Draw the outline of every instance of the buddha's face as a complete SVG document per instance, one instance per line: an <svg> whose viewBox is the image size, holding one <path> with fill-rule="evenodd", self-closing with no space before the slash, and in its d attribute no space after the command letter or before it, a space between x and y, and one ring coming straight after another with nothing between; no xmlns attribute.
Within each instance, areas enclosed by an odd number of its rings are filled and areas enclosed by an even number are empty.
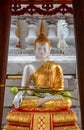
<svg viewBox="0 0 84 130"><path fill-rule="evenodd" d="M48 43L46 43L42 45L38 43L37 42L36 47L35 53L37 58L40 59L44 59L48 58L48 57L50 53L50 49Z"/></svg>

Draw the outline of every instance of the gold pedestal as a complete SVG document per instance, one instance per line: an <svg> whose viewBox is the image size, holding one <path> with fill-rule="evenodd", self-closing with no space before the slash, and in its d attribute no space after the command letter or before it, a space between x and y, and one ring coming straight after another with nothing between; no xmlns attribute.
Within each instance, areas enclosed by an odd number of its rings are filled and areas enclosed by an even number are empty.
<svg viewBox="0 0 84 130"><path fill-rule="evenodd" d="M4 129L2 130L79 130L79 128L76 124L77 120L76 114L72 111L70 109L62 110L34 110L36 109L28 110L18 110L14 109L13 111L9 112L6 118L7 122L8 120L8 125L5 125Z"/></svg>

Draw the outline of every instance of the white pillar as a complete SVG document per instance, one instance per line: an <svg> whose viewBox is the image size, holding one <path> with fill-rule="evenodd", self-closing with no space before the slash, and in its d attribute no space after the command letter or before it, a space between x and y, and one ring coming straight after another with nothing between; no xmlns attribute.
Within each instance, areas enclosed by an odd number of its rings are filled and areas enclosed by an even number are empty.
<svg viewBox="0 0 84 130"><path fill-rule="evenodd" d="M54 24L50 24L48 27L49 31L48 32L48 38L51 42L51 48L56 48L57 46L58 39L56 35L56 30L57 32L56 27L56 25Z"/></svg>

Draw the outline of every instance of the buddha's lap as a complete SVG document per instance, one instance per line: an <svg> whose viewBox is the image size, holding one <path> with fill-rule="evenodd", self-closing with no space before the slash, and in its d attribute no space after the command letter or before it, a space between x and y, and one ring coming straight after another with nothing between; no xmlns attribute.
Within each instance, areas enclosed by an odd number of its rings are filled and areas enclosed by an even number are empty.
<svg viewBox="0 0 84 130"><path fill-rule="evenodd" d="M68 98L64 98L54 99L47 101L46 102L42 104L43 105L38 107L37 105L40 100L40 98L23 98L22 103L20 105L19 109L26 110L32 109L36 109L39 110L37 109L46 110L60 110L68 108L70 108L72 104L71 100Z"/></svg>

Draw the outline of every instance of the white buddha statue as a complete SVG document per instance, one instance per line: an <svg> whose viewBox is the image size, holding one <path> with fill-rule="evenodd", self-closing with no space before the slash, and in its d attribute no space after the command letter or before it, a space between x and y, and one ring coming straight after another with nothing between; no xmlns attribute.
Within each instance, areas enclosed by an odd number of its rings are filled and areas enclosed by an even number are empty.
<svg viewBox="0 0 84 130"><path fill-rule="evenodd" d="M34 46L36 58L36 61L31 63L31 64L26 65L23 72L22 82L21 86L23 87L26 86L30 88L45 88L49 89L48 88L56 90L63 90L64 88L64 81L62 69L58 64L52 61L50 61L48 60L50 53L50 42L46 37L44 33L44 27L43 22L41 23L40 34L36 40L35 39ZM19 91L17 95L15 97L13 101L13 103L15 106L15 108L19 108L20 105L24 96L23 96L25 92L26 91ZM43 94L44 98L39 98L38 104L37 102L36 105L39 106L43 104L45 102L51 99L58 98L61 96L54 96L48 93L44 93L46 94ZM36 97L35 98L39 96L32 96L31 90L26 93L30 94L25 96L26 99L32 98Z"/></svg>

